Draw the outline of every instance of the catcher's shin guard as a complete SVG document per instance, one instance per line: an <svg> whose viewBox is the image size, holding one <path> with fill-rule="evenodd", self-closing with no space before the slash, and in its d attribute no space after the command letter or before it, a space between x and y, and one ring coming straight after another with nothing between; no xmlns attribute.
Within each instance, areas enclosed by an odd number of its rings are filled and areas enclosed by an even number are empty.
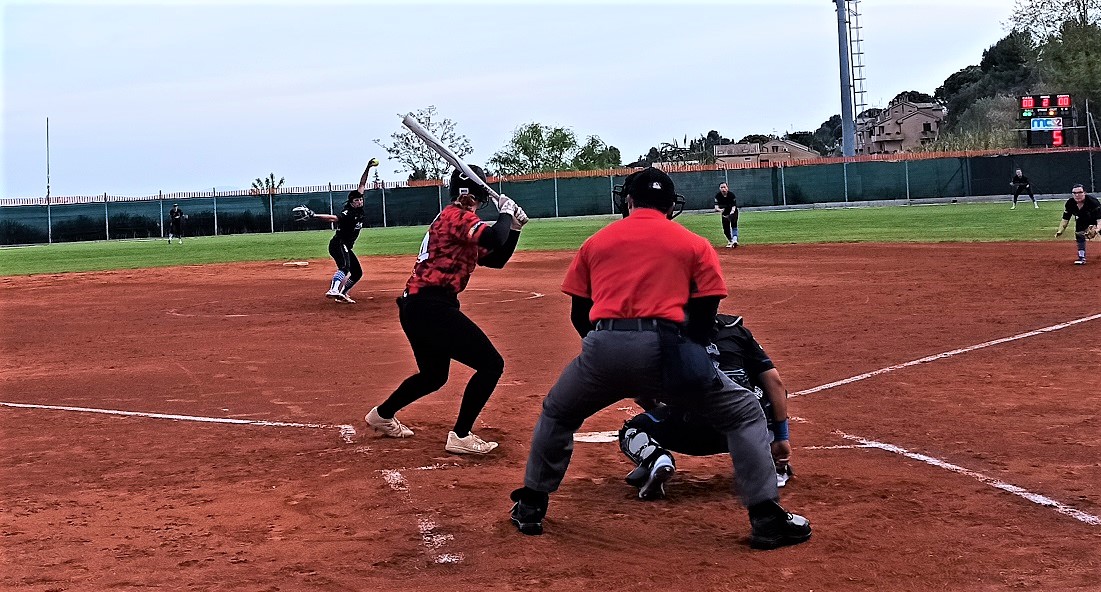
<svg viewBox="0 0 1101 592"><path fill-rule="evenodd" d="M650 477L651 470L655 462L663 456L671 460L673 456L655 440L650 437L648 433L637 428L626 425L619 431L619 443L622 452L639 467L627 474L626 480L631 486L642 487Z"/></svg>

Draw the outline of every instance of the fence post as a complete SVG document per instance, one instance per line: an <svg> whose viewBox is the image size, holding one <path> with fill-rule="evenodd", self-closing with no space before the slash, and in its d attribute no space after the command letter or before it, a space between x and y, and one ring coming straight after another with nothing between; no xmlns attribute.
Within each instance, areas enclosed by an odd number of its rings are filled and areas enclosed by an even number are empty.
<svg viewBox="0 0 1101 592"><path fill-rule="evenodd" d="M271 233L274 234L274 225L273 202L273 192L269 190L269 217Z"/></svg>
<svg viewBox="0 0 1101 592"><path fill-rule="evenodd" d="M609 191L610 197L610 201L611 215L616 213L614 190L615 192L614 175L610 175L609 178L610 189Z"/></svg>
<svg viewBox="0 0 1101 592"><path fill-rule="evenodd" d="M780 166L781 181L782 199L783 207L787 207L786 193L786 186L785 167L781 161Z"/></svg>
<svg viewBox="0 0 1101 592"><path fill-rule="evenodd" d="M213 236L218 236L218 221L217 198L216 187L212 188L213 194L213 232L214 232Z"/></svg>
<svg viewBox="0 0 1101 592"><path fill-rule="evenodd" d="M384 185L380 185L381 192L382 212L382 216L383 228L387 227L387 216L386 197Z"/></svg>
<svg viewBox="0 0 1101 592"><path fill-rule="evenodd" d="M847 172L847 162L843 162L844 191L844 195L845 203L848 203L849 199L849 192Z"/></svg>
<svg viewBox="0 0 1101 592"><path fill-rule="evenodd" d="M554 171L554 193L555 213L555 217L559 217L559 202L558 187L557 168Z"/></svg>
<svg viewBox="0 0 1101 592"><path fill-rule="evenodd" d="M51 200L48 194L46 198L47 212L47 224L48 240L48 244L52 244L52 221Z"/></svg>
<svg viewBox="0 0 1101 592"><path fill-rule="evenodd" d="M104 202L105 224L106 240L110 241L109 221L107 195L106 191L104 194Z"/></svg>
<svg viewBox="0 0 1101 592"><path fill-rule="evenodd" d="M159 202L159 218L158 225L160 229L160 237L164 239L164 230L163 223L164 219L163 204L163 190L158 190Z"/></svg>
<svg viewBox="0 0 1101 592"><path fill-rule="evenodd" d="M910 184L908 164L908 160L903 160L905 172L906 196L907 204L911 206L911 197Z"/></svg>
<svg viewBox="0 0 1101 592"><path fill-rule="evenodd" d="M442 200L442 183L439 185L437 185L438 192L439 208L439 212L442 212L443 207Z"/></svg>

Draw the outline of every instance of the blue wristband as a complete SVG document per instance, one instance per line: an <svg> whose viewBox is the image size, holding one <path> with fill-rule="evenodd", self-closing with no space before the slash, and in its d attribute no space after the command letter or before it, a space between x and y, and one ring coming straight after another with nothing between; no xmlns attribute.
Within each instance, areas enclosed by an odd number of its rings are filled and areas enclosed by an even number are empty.
<svg viewBox="0 0 1101 592"><path fill-rule="evenodd" d="M780 422L775 422L772 427L772 431L774 435L774 441L785 441L790 440L788 419Z"/></svg>

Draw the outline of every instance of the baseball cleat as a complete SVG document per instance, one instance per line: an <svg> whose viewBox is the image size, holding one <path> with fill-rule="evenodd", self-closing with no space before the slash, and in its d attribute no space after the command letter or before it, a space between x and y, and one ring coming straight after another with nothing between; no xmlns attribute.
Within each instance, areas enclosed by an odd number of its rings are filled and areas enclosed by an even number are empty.
<svg viewBox="0 0 1101 592"><path fill-rule="evenodd" d="M1076 265L1085 265L1086 262L1085 259L1078 259L1074 261L1075 266Z"/></svg>
<svg viewBox="0 0 1101 592"><path fill-rule="evenodd" d="M325 293L325 297L334 299L338 298L341 294L339 290L331 289Z"/></svg>
<svg viewBox="0 0 1101 592"><path fill-rule="evenodd" d="M401 423L396 417L389 419L382 418L378 412L378 408L374 406L365 417L366 423L376 431L390 437L399 438L413 437L414 433L411 429Z"/></svg>
<svg viewBox="0 0 1101 592"><path fill-rule="evenodd" d="M524 487L513 491L510 495L510 499L515 502L510 512L510 520L522 534L535 536L543 534L543 523L549 503L549 494L538 492Z"/></svg>
<svg viewBox="0 0 1101 592"><path fill-rule="evenodd" d="M448 433L445 451L457 454L486 454L498 447L498 442L486 442L471 432L465 437L460 438L453 430Z"/></svg>
<svg viewBox="0 0 1101 592"><path fill-rule="evenodd" d="M810 538L812 531L808 520L802 516L786 512L777 502L771 502L772 507L767 515L755 518L751 516L751 527L750 546L755 549L767 550L802 543Z"/></svg>
<svg viewBox="0 0 1101 592"><path fill-rule="evenodd" d="M355 304L357 302L346 294L338 294L334 299L339 303Z"/></svg>

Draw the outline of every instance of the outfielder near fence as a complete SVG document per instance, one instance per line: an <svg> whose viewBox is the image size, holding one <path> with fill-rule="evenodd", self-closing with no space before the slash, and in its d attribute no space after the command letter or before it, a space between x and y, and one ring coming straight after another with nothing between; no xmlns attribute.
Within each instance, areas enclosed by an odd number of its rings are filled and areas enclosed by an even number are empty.
<svg viewBox="0 0 1101 592"><path fill-rule="evenodd" d="M1027 150L883 155L804 161L792 166L708 165L672 167L667 170L692 211L712 209L715 187L724 182L738 195L739 207L792 206L887 200L902 203L924 199L1006 195L1005 178L1018 168L1029 169L1032 186L1038 194L1062 193L1069 178L1094 191L1095 162L1101 148L1070 148L1057 150ZM302 204L319 213L334 213L354 186L330 184L280 189L272 195L253 195L249 191L165 193L135 198L109 195L58 197L0 198L0 245L164 237L168 234L167 211L176 202L188 213L187 234L193 236L296 231L291 209ZM496 190L513 198L534 218L616 214L609 194L633 169L566 172L489 179ZM447 203L442 186L437 182L391 183L373 184L364 194L365 225L374 227L428 225Z"/></svg>

